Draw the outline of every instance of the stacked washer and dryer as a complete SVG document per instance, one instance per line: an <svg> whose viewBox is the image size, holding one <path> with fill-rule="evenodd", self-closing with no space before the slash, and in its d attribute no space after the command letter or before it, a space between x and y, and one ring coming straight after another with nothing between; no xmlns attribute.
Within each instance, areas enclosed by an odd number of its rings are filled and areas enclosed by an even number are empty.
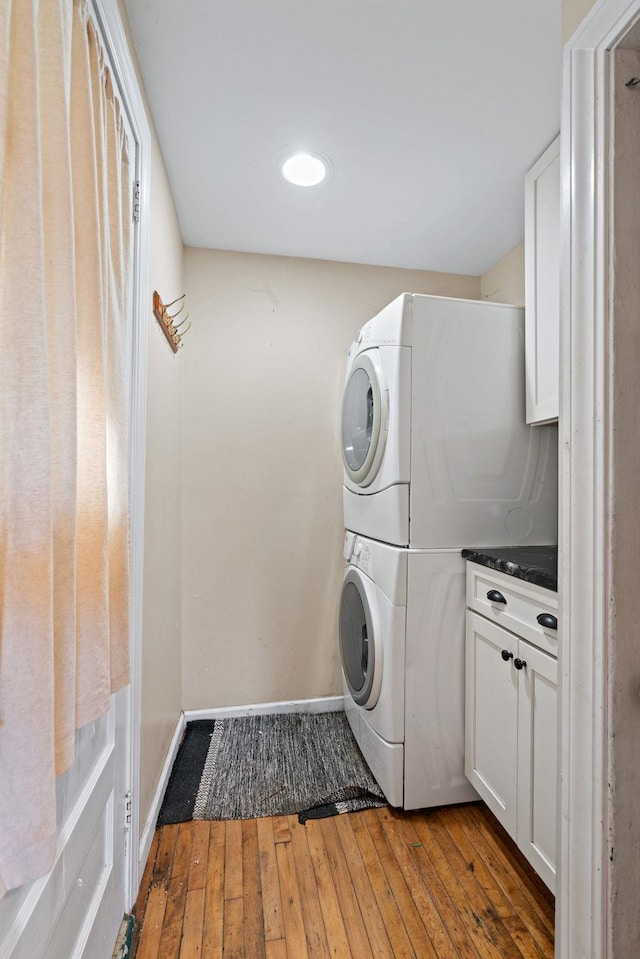
<svg viewBox="0 0 640 959"><path fill-rule="evenodd" d="M557 543L557 430L554 426L532 427L525 425L524 315L521 309L505 305L425 295L403 294L362 327L349 351L342 414L343 491L346 565L340 605L339 630L346 712L359 747L391 805L408 809L464 802L478 797L464 775L464 643L465 565L460 549L473 546L546 545Z"/></svg>

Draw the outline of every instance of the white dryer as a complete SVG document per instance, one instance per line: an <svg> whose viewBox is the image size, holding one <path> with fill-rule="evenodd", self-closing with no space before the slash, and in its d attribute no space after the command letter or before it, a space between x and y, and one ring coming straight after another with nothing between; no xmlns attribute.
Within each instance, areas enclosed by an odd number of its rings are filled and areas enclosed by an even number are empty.
<svg viewBox="0 0 640 959"><path fill-rule="evenodd" d="M368 764L391 805L408 809L465 802L479 798L464 774L464 638L465 564L459 550L412 550L388 545L346 532L344 553L346 562L339 616L339 630L346 712L355 737Z"/></svg>
<svg viewBox="0 0 640 959"><path fill-rule="evenodd" d="M557 429L553 426L533 427L525 425L524 345L523 310L501 304L404 293L363 326L350 350L342 409L342 427L344 528L387 543L418 548L508 545L545 545L557 542Z"/></svg>

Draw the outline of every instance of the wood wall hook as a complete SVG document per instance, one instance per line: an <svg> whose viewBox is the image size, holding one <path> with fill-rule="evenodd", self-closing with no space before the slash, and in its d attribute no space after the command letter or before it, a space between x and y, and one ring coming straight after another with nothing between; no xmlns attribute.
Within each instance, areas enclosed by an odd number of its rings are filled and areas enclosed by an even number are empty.
<svg viewBox="0 0 640 959"><path fill-rule="evenodd" d="M186 293L167 304L163 303L157 291L153 292L153 312L174 353L182 346L182 336L191 326L187 327L187 330L181 331L179 329L188 317L188 313L182 323L174 324L173 320L180 314L184 306L183 301L178 312L169 315L168 308L185 299Z"/></svg>

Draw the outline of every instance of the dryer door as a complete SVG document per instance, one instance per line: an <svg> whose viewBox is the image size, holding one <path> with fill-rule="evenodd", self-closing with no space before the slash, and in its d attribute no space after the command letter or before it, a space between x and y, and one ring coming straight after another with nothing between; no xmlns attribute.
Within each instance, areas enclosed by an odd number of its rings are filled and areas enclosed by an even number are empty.
<svg viewBox="0 0 640 959"><path fill-rule="evenodd" d="M354 567L348 567L344 580L340 603L339 622L339 636L343 669L347 684L354 700L357 704L369 709L375 706L379 698L382 675L382 665L381 644L377 633L375 611L375 590L372 583Z"/></svg>
<svg viewBox="0 0 640 959"><path fill-rule="evenodd" d="M347 474L352 481L362 486L367 486L374 480L382 460L388 427L388 392L385 388L382 371L377 350L370 350L357 357L352 366L345 387L342 410L342 449L344 466Z"/></svg>

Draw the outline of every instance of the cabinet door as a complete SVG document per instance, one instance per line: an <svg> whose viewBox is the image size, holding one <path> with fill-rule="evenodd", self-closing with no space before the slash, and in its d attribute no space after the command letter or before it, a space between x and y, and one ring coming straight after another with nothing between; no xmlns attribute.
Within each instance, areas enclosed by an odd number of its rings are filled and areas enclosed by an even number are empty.
<svg viewBox="0 0 640 959"><path fill-rule="evenodd" d="M525 177L525 283L526 419L529 424L556 421L559 414L559 326L560 294L559 287L560 265L560 139L559 136L544 153Z"/></svg>
<svg viewBox="0 0 640 959"><path fill-rule="evenodd" d="M518 811L517 844L550 889L554 892L556 853L556 808L558 775L557 738L557 660L522 640L519 644L519 659L527 664L520 671L518 718Z"/></svg>
<svg viewBox="0 0 640 959"><path fill-rule="evenodd" d="M518 673L513 666L513 658L518 655L518 638L507 631L468 610L466 616L465 774L487 805L511 835L516 836L517 817Z"/></svg>

